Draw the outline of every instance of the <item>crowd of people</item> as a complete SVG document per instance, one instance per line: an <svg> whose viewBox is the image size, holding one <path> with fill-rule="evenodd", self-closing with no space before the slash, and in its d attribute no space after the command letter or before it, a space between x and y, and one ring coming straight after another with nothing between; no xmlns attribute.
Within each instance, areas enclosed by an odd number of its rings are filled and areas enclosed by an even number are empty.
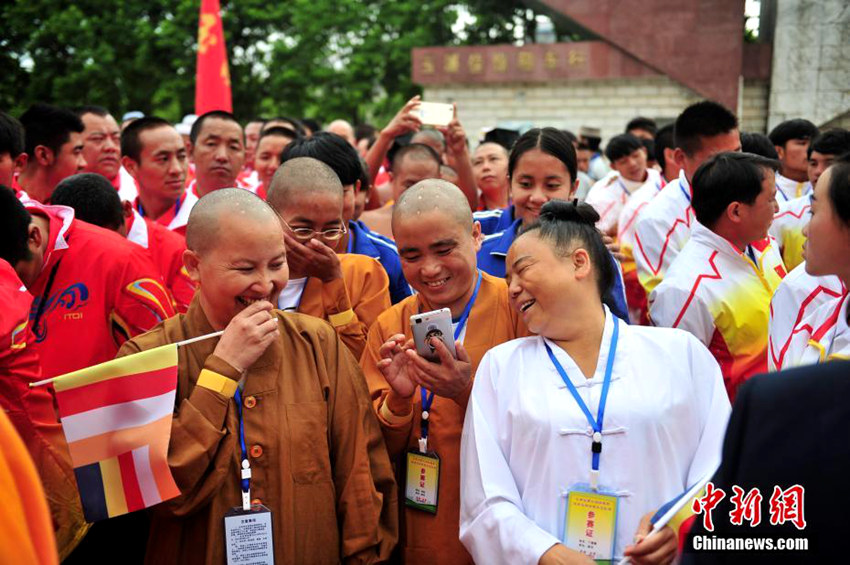
<svg viewBox="0 0 850 565"><path fill-rule="evenodd" d="M492 130L471 146L458 114L445 128L422 125L415 96L383 127L280 117L244 122L224 110L188 117L178 124L133 112L120 124L105 107L34 104L17 119L0 111L0 405L0 482L11 501L0 510L0 562L95 563L110 559L148 563L225 563L229 558L223 519L245 501L271 512L275 563L586 563L627 558L637 564L671 563L682 548L669 526L651 534L653 513L717 470L732 403L741 385L757 374L850 358L850 130L820 130L806 119L788 120L764 134L741 131L736 115L715 101L695 102L665 127L639 116L603 145L598 128ZM181 347L168 464L181 495L144 510L89 525L83 516L74 468L57 414L53 388L28 385L107 361L218 331L223 335ZM425 337L434 358L424 356L413 339L416 315L448 309L454 338Z"/></svg>

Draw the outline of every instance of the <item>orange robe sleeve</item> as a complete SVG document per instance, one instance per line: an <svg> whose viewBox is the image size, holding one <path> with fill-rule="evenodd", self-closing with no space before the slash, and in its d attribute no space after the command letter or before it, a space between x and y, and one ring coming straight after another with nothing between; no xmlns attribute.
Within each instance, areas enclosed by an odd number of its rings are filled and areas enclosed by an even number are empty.
<svg viewBox="0 0 850 565"><path fill-rule="evenodd" d="M343 278L326 283L314 278L308 280L304 290L298 312L321 318L329 322L334 328L337 334L356 358L360 358L364 350L369 329L380 314L391 306L389 291L389 278L380 263L371 257L353 254L339 255Z"/></svg>

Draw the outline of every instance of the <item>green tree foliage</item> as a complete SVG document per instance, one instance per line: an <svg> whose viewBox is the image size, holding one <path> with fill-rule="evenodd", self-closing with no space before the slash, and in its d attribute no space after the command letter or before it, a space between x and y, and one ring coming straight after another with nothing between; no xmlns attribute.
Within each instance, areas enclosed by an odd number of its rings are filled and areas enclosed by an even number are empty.
<svg viewBox="0 0 850 565"><path fill-rule="evenodd" d="M222 12L231 73L234 108L239 117L287 115L317 117L328 120L339 117L355 121L372 120L383 124L407 99L421 91L411 80L411 49L417 46L503 43L534 39L534 15L520 0L468 0L460 6L457 0L406 1L398 0L289 0L277 3L254 0L222 0ZM33 101L47 101L68 106L90 103L105 105L116 114L135 109L176 120L193 110L197 27L199 0L15 0L0 4L0 20L5 24L0 40L0 108L19 115ZM457 35L453 32L460 10L471 16Z"/></svg>

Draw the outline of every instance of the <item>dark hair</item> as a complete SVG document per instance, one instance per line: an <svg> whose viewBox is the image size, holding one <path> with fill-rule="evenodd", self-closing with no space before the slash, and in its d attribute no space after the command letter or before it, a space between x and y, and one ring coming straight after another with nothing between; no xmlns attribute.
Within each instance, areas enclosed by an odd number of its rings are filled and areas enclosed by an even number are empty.
<svg viewBox="0 0 850 565"><path fill-rule="evenodd" d="M418 160L433 160L439 166L443 165L440 156L431 146L419 143L410 143L399 148L393 155L390 162L390 171L397 171L398 167L407 156L411 156Z"/></svg>
<svg viewBox="0 0 850 565"><path fill-rule="evenodd" d="M369 139L370 141L376 137L377 132L376 127L372 125L367 123L360 123L355 128L355 138L358 142L363 139Z"/></svg>
<svg viewBox="0 0 850 565"><path fill-rule="evenodd" d="M774 145L766 135L760 133L748 132L741 132L740 136L742 151L748 153L759 155L772 159L778 160L779 157Z"/></svg>
<svg viewBox="0 0 850 565"><path fill-rule="evenodd" d="M369 171L369 167L364 158L359 157L359 161L361 166L362 171L360 179L361 183L360 190L368 192L371 187L372 181Z"/></svg>
<svg viewBox="0 0 850 565"><path fill-rule="evenodd" d="M589 151L592 149L585 143L581 142L580 142L577 144L576 151L582 150Z"/></svg>
<svg viewBox="0 0 850 565"><path fill-rule="evenodd" d="M296 132L289 128L281 126L275 126L262 131L258 138L258 142L264 138L273 136L284 137L292 141L297 140L300 136Z"/></svg>
<svg viewBox="0 0 850 565"><path fill-rule="evenodd" d="M775 146L784 147L789 140L806 140L811 139L817 136L819 132L817 126L808 120L804 119L793 119L782 122L772 129L768 135L769 139Z"/></svg>
<svg viewBox="0 0 850 565"><path fill-rule="evenodd" d="M578 143L578 138L572 131L564 129L562 130L561 130L574 145Z"/></svg>
<svg viewBox="0 0 850 565"><path fill-rule="evenodd" d="M25 148L24 143L24 130L20 122L15 118L9 115L4 112L0 111L0 155L9 154L13 160L23 153Z"/></svg>
<svg viewBox="0 0 850 565"><path fill-rule="evenodd" d="M510 152L508 166L508 176L511 178L519 160L527 151L537 149L558 159L564 164L570 176L571 182L575 182L577 175L577 160L575 148L566 135L560 130L550 127L531 129L518 138Z"/></svg>
<svg viewBox="0 0 850 565"><path fill-rule="evenodd" d="M841 155L850 151L850 131L839 128L833 128L822 133L813 139L808 148L808 158L811 158L812 151L816 151L824 155Z"/></svg>
<svg viewBox="0 0 850 565"><path fill-rule="evenodd" d="M62 146L69 142L71 132L80 133L84 132L84 125L80 118L69 110L51 105L40 103L35 103L21 116L20 121L24 128L25 134L25 152L33 158L36 146L45 146L55 153L59 152Z"/></svg>
<svg viewBox="0 0 850 565"><path fill-rule="evenodd" d="M82 118L86 114L93 114L102 117L106 117L110 115L109 111L105 107L97 105L83 105L83 106L74 107L73 111L78 117Z"/></svg>
<svg viewBox="0 0 850 565"><path fill-rule="evenodd" d="M143 132L164 127L174 128L171 123L161 118L154 116L146 116L135 120L128 124L121 133L121 154L128 157L137 163L140 163L140 159L143 148L140 140L140 136Z"/></svg>
<svg viewBox="0 0 850 565"><path fill-rule="evenodd" d="M300 136L305 136L306 133L302 124L299 120L283 116L279 116L266 120L261 130L265 129L267 125L271 122L280 121L285 122L291 125L291 129L296 132ZM315 133L316 133L316 130L311 130ZM279 126L273 126L276 127L281 127Z"/></svg>
<svg viewBox="0 0 850 565"><path fill-rule="evenodd" d="M674 142L674 124L668 124L657 131L654 138L654 157L663 171L666 167L666 159L664 153L664 149L672 149L675 147Z"/></svg>
<svg viewBox="0 0 850 565"><path fill-rule="evenodd" d="M692 184L692 204L697 220L706 227L711 228L732 202L740 202L746 204L752 204L761 192L765 168L778 170L781 165L778 161L750 153L724 152L713 156L701 165L694 174Z"/></svg>
<svg viewBox="0 0 850 565"><path fill-rule="evenodd" d="M19 261L31 259L32 254L28 246L28 228L32 220L31 216L17 197L11 188L0 185L0 258L10 263L14 267Z"/></svg>
<svg viewBox="0 0 850 565"><path fill-rule="evenodd" d="M738 127L737 117L727 108L716 102L708 100L704 100L688 107L677 117L674 127L674 134L675 146L682 149L687 155L691 156L701 149L701 138L712 137L730 132Z"/></svg>
<svg viewBox="0 0 850 565"><path fill-rule="evenodd" d="M658 130L657 124L654 119L639 116L634 118L628 122L625 131L627 133L634 129L646 131L655 136Z"/></svg>
<svg viewBox="0 0 850 565"><path fill-rule="evenodd" d="M605 155L611 163L619 159L630 155L635 151L641 149L643 146L640 140L635 135L628 133L624 133L613 137L608 143L605 149Z"/></svg>
<svg viewBox="0 0 850 565"><path fill-rule="evenodd" d="M217 110L207 112L198 117L192 125L190 132L190 140L194 145L202 130L204 122L208 119L219 119L233 122L239 125L239 122L233 114L225 111Z"/></svg>
<svg viewBox="0 0 850 565"><path fill-rule="evenodd" d="M830 173L828 193L834 212L846 228L850 228L850 152L839 156L829 168Z"/></svg>
<svg viewBox="0 0 850 565"><path fill-rule="evenodd" d="M645 148L647 156L647 161L655 161L655 143L653 139L642 138L638 138L644 148Z"/></svg>
<svg viewBox="0 0 850 565"><path fill-rule="evenodd" d="M296 157L309 157L319 160L331 168L339 178L343 186L353 185L362 175L360 160L357 151L344 139L340 136L329 132L320 131L315 133L310 137L303 137L296 139L285 148L281 156L281 164Z"/></svg>
<svg viewBox="0 0 850 565"><path fill-rule="evenodd" d="M310 130L311 133L315 133L321 131L321 124L318 120L309 118L301 118L299 121L302 126Z"/></svg>
<svg viewBox="0 0 850 565"><path fill-rule="evenodd" d="M123 207L118 193L108 180L99 174L89 173L81 173L67 177L59 183L51 196L51 204L68 206L75 210L75 218L114 231L124 223Z"/></svg>
<svg viewBox="0 0 850 565"><path fill-rule="evenodd" d="M549 242L558 255L565 256L572 252L577 244L587 250L596 272L596 280L601 300L605 297L612 286L615 278L614 266L609 253L595 224L599 219L599 215L592 206L578 200L568 201L553 199L543 205L538 220L520 231L520 236L535 230L539 232L538 237Z"/></svg>

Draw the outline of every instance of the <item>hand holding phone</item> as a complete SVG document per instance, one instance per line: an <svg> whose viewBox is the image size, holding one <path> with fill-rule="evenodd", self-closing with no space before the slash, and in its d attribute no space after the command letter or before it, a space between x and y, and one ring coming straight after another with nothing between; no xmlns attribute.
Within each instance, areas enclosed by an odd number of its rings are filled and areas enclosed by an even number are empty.
<svg viewBox="0 0 850 565"><path fill-rule="evenodd" d="M454 117L454 108L452 104L425 102L421 102L418 107L419 117L423 125L428 125L440 127L448 126Z"/></svg>
<svg viewBox="0 0 850 565"><path fill-rule="evenodd" d="M439 356L436 349L436 344L432 340L441 340L453 357L457 358L454 343L451 312L447 307L443 309L410 316L410 321L417 353L432 362L439 362Z"/></svg>

